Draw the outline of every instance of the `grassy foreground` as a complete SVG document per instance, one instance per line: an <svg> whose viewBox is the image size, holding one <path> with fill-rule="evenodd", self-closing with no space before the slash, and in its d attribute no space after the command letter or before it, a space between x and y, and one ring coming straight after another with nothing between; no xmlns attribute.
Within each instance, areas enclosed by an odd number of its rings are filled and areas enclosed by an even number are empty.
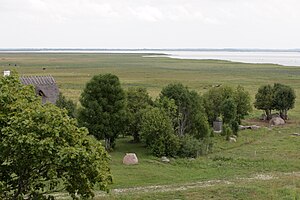
<svg viewBox="0 0 300 200"><path fill-rule="evenodd" d="M115 181L112 189L126 188L124 193L119 190L112 190L112 194L105 198L120 199L232 199L300 199L300 153L299 149L300 141L300 137L291 135L292 133L299 132L300 128L282 127L270 129L265 128L255 131L248 130L240 132L237 143L230 143L226 141L220 136L214 136L215 152L207 156L196 159L174 159L169 163L163 163L157 158L150 156L141 145L133 144L129 142L130 138L123 138L118 141L118 147L115 152L111 153L112 159L112 171ZM122 158L126 152L136 152L139 159L139 164L135 166L126 166L122 165ZM162 188L158 187L152 188L163 184Z"/></svg>
<svg viewBox="0 0 300 200"><path fill-rule="evenodd" d="M95 199L196 199L300 199L300 153L299 149L300 141L300 137L291 135L293 133L300 132L300 127L280 127L271 129L264 128L254 131L249 130L241 131L237 143L230 143L224 140L224 138L218 135L213 138L215 145L215 152L207 156L196 159L171 159L171 163L162 163L159 158L152 157L142 145L132 143L130 137L120 138L117 144L117 149L111 153L112 160L111 165L113 175L114 183L111 187L111 194L106 194L98 191ZM139 164L132 166L126 166L122 164L122 157L129 152L135 152L139 159Z"/></svg>

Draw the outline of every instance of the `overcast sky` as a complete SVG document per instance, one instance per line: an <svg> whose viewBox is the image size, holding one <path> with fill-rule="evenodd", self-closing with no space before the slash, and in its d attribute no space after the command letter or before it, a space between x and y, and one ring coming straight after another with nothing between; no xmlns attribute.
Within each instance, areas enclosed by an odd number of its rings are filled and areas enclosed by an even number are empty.
<svg viewBox="0 0 300 200"><path fill-rule="evenodd" d="M44 47L53 48L300 48L300 0L0 0L0 48L29 48L33 47L40 48Z"/></svg>

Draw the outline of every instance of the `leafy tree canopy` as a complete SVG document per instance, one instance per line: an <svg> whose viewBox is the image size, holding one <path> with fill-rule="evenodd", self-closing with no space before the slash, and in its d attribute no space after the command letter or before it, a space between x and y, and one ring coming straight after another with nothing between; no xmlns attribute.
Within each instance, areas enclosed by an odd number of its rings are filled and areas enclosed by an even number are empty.
<svg viewBox="0 0 300 200"><path fill-rule="evenodd" d="M255 108L259 109L264 110L268 118L269 119L270 119L272 108L273 110L273 101L274 97L273 88L271 85L264 85L259 88L257 93L255 96L255 102L254 104Z"/></svg>
<svg viewBox="0 0 300 200"><path fill-rule="evenodd" d="M175 136L171 121L167 114L162 110L158 108L153 108L149 107L143 114L141 126L141 136L142 140L147 146L151 151L153 155L160 156L176 156L179 146L179 142L178 137Z"/></svg>
<svg viewBox="0 0 300 200"><path fill-rule="evenodd" d="M42 105L40 99L36 96L32 86L25 86L20 83L16 75L0 78L0 171L0 199L46 199L44 195L56 191L67 190L75 200L77 194L83 198L93 197L93 187L97 184L102 190L106 190L108 185L111 181L111 176L108 164L109 158L107 153L98 141L87 135L88 133L85 128L78 128L75 119L69 118L66 112L51 104Z"/></svg>
<svg viewBox="0 0 300 200"><path fill-rule="evenodd" d="M212 88L203 95L205 111L206 111L210 125L215 120L222 115L227 124L228 122L233 120L237 122L237 123L241 123L241 121L244 117L250 113L252 109L251 104L250 95L242 86L238 86L236 89L226 86Z"/></svg>
<svg viewBox="0 0 300 200"><path fill-rule="evenodd" d="M57 101L56 102L56 106L63 109L66 109L69 116L73 118L77 117L76 116L76 105L72 100L68 99L61 93L59 93L59 96Z"/></svg>
<svg viewBox="0 0 300 200"><path fill-rule="evenodd" d="M172 120L174 123L174 128L178 135L182 136L186 134L195 134L201 137L208 135L209 127L207 123L206 114L204 110L202 100L200 96L195 92L190 90L186 87L179 83L174 84L170 84L163 88L160 95L160 99L166 98L174 100L175 104L177 107L177 113L176 117Z"/></svg>
<svg viewBox="0 0 300 200"><path fill-rule="evenodd" d="M129 88L127 92L127 112L128 122L127 126L128 130L127 130L132 136L133 134L134 140L135 142L139 142L140 140L139 134L142 115L142 110L153 104L153 102L150 97L145 88Z"/></svg>
<svg viewBox="0 0 300 200"><path fill-rule="evenodd" d="M289 86L276 83L278 84L274 84L274 91L273 108L279 111L280 112L280 116L284 119L286 119L288 118L287 113L290 109L294 108L295 101L296 97L295 91Z"/></svg>
<svg viewBox="0 0 300 200"><path fill-rule="evenodd" d="M256 101L255 100L254 106L258 109L264 110L267 116L267 120L271 118L272 110L277 110L280 112L280 116L284 119L287 119L287 111L295 107L294 106L296 97L296 95L293 89L289 86L277 83L275 83L274 86L268 85L264 85L259 88L257 93L255 97Z"/></svg>
<svg viewBox="0 0 300 200"><path fill-rule="evenodd" d="M115 140L119 134L123 132L125 128L126 116L126 108L125 110L126 103L125 94L120 84L118 77L114 75L110 74L100 74L95 76L87 83L85 88L81 96L80 102L83 107L79 112L79 120L82 126L87 127L90 133L94 135L98 139L105 139L105 146L108 151L115 146Z"/></svg>

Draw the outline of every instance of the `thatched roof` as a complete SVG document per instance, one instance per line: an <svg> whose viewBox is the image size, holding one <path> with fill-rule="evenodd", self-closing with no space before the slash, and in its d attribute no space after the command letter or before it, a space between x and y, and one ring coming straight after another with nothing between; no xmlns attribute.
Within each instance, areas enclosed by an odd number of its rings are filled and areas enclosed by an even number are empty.
<svg viewBox="0 0 300 200"><path fill-rule="evenodd" d="M20 77L20 80L22 84L27 85L33 85L35 88L37 96L38 95L42 96L42 103L50 102L51 103L55 104L59 94L59 90L53 77L49 75L50 76L24 76Z"/></svg>

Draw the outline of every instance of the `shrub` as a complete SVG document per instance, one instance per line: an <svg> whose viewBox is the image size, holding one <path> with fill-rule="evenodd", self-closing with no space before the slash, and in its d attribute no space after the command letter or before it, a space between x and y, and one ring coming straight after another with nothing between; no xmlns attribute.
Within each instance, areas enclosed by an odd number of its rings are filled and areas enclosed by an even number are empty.
<svg viewBox="0 0 300 200"><path fill-rule="evenodd" d="M148 109L143 112L140 136L141 134L141 139L151 151L153 155L158 156L176 156L176 150L179 146L177 137L174 135L174 131L172 125L172 123L168 116L162 109L149 107Z"/></svg>
<svg viewBox="0 0 300 200"><path fill-rule="evenodd" d="M191 136L187 135L180 138L181 142L180 146L179 155L181 157L193 157L195 158L202 154L202 143L197 139Z"/></svg>

